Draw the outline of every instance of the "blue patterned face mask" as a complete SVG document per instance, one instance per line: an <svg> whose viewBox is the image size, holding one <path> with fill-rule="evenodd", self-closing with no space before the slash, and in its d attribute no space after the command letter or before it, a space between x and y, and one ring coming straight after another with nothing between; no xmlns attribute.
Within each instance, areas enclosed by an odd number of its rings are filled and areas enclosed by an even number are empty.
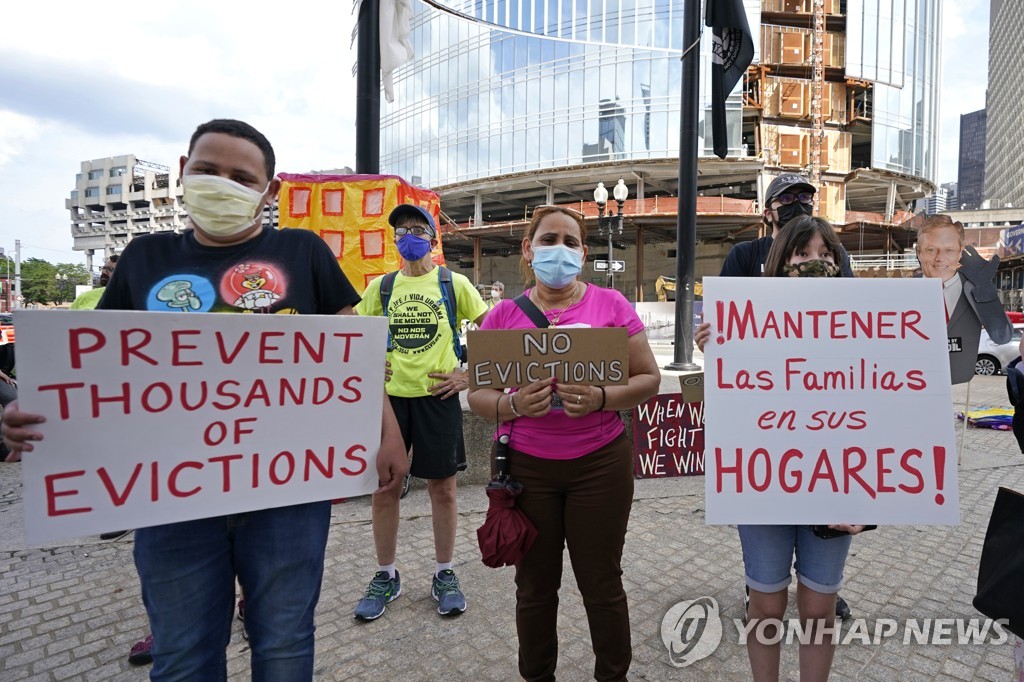
<svg viewBox="0 0 1024 682"><path fill-rule="evenodd" d="M420 261L431 249L430 241L421 238L411 234L406 234L397 240L396 244L399 252L403 259L408 262Z"/></svg>
<svg viewBox="0 0 1024 682"><path fill-rule="evenodd" d="M583 253L561 244L549 246L533 246L534 257L531 266L538 281L545 285L554 289L566 288L578 275L582 270Z"/></svg>

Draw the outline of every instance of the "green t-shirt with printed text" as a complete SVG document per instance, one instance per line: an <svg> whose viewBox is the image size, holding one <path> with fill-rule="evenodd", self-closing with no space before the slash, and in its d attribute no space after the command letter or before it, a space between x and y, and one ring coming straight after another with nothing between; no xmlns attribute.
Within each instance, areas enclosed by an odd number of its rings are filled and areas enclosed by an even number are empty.
<svg viewBox="0 0 1024 682"><path fill-rule="evenodd" d="M428 387L439 381L428 377L430 373L448 373L459 365L454 350L452 330L442 298L437 266L424 275L411 277L399 272L395 280L387 314L393 349L387 355L392 365L393 375L386 387L387 394L398 397L421 397L430 395ZM453 272L452 281L457 305L456 320L475 320L487 312L487 307L470 280L463 275ZM370 281L356 310L360 315L383 316L380 293L382 277Z"/></svg>

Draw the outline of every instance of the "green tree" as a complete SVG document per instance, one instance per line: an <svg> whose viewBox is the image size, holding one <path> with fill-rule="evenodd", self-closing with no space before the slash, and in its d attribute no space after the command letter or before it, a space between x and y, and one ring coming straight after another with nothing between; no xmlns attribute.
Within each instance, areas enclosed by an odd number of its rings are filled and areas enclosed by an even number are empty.
<svg viewBox="0 0 1024 682"><path fill-rule="evenodd" d="M84 264L61 263L54 265L42 259L30 258L21 263L21 284L24 305L53 303L58 306L75 299L75 285L91 285L91 277ZM0 267L6 275L6 263L0 257ZM11 265L11 282L15 279L14 264L12 260Z"/></svg>
<svg viewBox="0 0 1024 682"><path fill-rule="evenodd" d="M30 258L22 262L21 269L21 287L25 305L34 304L43 304L56 299L56 280L57 268L48 262L38 258Z"/></svg>

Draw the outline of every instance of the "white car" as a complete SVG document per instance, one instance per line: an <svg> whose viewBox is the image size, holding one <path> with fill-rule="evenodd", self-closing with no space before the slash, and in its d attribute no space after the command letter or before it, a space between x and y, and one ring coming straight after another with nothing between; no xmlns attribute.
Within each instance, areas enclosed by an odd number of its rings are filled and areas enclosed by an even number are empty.
<svg viewBox="0 0 1024 682"><path fill-rule="evenodd" d="M1013 324L1014 331L1010 341L1002 345L993 343L986 330L982 328L975 371L979 375L992 375L1004 372L1006 366L1020 355L1019 345L1024 331L1024 324Z"/></svg>

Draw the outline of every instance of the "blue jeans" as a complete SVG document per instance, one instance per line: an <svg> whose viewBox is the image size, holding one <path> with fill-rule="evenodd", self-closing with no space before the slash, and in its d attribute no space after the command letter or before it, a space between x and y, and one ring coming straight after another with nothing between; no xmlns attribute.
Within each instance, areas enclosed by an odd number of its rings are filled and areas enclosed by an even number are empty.
<svg viewBox="0 0 1024 682"><path fill-rule="evenodd" d="M837 593L842 585L844 569L852 539L850 535L826 539L815 536L810 525L744 525L740 524L738 528L743 554L747 585L752 589L767 593L773 593L786 588L791 583L795 557L795 567L800 582L813 591L823 594Z"/></svg>
<svg viewBox="0 0 1024 682"><path fill-rule="evenodd" d="M251 650L252 681L295 682L312 680L314 648L314 612L320 592L332 503L325 501L137 529L134 554L153 637L152 680L222 681L226 679L226 652L233 619L236 575L244 593L246 622Z"/></svg>

